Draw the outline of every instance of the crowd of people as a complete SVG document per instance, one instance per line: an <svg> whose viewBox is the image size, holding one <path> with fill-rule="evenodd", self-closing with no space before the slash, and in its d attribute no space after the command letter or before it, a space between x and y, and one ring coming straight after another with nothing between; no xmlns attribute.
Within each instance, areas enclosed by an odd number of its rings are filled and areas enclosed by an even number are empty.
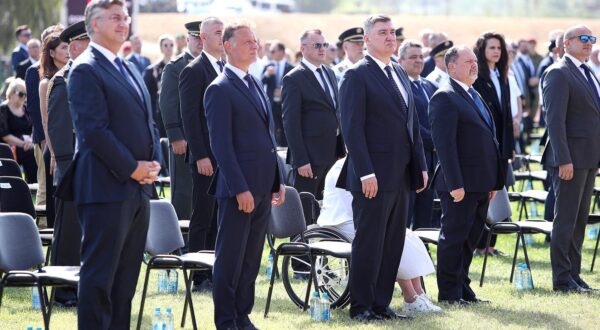
<svg viewBox="0 0 600 330"><path fill-rule="evenodd" d="M77 306L79 329L129 328L132 301L140 270L149 218L149 199L158 197L153 185L161 171L171 178L171 201L179 219L189 219L188 251L215 250L214 269L193 274L194 292L212 292L215 307L214 320L217 329L256 329L249 316L253 308L255 280L258 274L271 209L285 202L285 184L313 194L322 204L318 225L335 227L353 242L350 276L350 318L364 322L405 318L416 313L441 311L440 305L467 305L485 303L470 287L469 268L474 255L507 256L492 243L487 249L485 225L490 200L509 184L515 155L524 153L534 124L546 128L543 163L548 172L549 195L544 218L554 221L551 243L552 285L556 292L589 292L593 290L580 276L581 248L600 156L600 61L595 35L584 25L550 32L545 56L536 53L536 40L509 41L496 32L483 33L472 45L456 45L446 33L422 29L418 39L406 39L403 29L385 15L368 16L363 25L342 31L335 43L316 27L302 32L296 54L278 40L260 40L248 22L227 23L215 16L185 24L187 35L162 35L157 39L161 56L154 64L142 52L142 39L129 31L130 18L121 0L92 0L85 9L85 20L65 28L59 24L46 28L37 40L26 25L15 30L18 44L11 57L15 75L7 81L0 110L0 136L12 147L29 183L39 183L36 203L47 206L48 225L55 228L51 263L57 265L81 265L79 289L57 289L55 302L66 307ZM410 229L440 228L436 270L419 238ZM419 277L437 272L438 306L424 292ZM397 280L404 295L403 315L389 307ZM163 159L160 138L169 143L168 159ZM436 196L440 200L441 213L433 208ZM283 160L277 151L287 151Z"/></svg>

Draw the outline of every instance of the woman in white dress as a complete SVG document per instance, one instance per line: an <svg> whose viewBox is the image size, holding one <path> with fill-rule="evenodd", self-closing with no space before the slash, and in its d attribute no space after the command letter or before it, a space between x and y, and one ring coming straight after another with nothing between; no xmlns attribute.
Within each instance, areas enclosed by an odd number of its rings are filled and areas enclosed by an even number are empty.
<svg viewBox="0 0 600 330"><path fill-rule="evenodd" d="M441 308L433 304L427 296L421 286L420 277L435 272L431 259L422 241L411 231L407 229L403 252L397 275L397 281L403 291L404 303L403 312L408 315L413 315L417 313L440 312ZM325 180L325 187L323 195L323 203L317 223L321 226L328 226L336 228L352 241L355 235L352 208L352 196L348 191L335 187L345 159L339 159L329 171Z"/></svg>

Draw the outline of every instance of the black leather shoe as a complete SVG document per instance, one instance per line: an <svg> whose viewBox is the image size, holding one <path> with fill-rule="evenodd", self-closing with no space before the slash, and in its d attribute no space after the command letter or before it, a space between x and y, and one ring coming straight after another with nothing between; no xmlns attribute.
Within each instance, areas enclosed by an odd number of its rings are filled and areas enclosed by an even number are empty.
<svg viewBox="0 0 600 330"><path fill-rule="evenodd" d="M597 291L599 290L590 287L583 279L579 278L575 278L574 280L581 288L593 291Z"/></svg>
<svg viewBox="0 0 600 330"><path fill-rule="evenodd" d="M553 286L553 290L557 292L568 293L590 293L593 291L582 287L574 281L570 281L569 283L556 285Z"/></svg>
<svg viewBox="0 0 600 330"><path fill-rule="evenodd" d="M241 330L259 330L254 324L250 323L250 324L242 326L238 326L238 329Z"/></svg>
<svg viewBox="0 0 600 330"><path fill-rule="evenodd" d="M385 320L394 319L411 319L413 318L405 315L403 315L398 313L389 307L387 307L383 310L380 311L375 309L374 314Z"/></svg>
<svg viewBox="0 0 600 330"><path fill-rule="evenodd" d="M478 297L475 297L471 298L464 298L462 299L472 304L483 304L492 303L488 300L485 300L477 298Z"/></svg>
<svg viewBox="0 0 600 330"><path fill-rule="evenodd" d="M458 306L468 306L472 304L470 302L463 299L459 299L457 300L439 300L437 301L441 304L444 304Z"/></svg>
<svg viewBox="0 0 600 330"><path fill-rule="evenodd" d="M376 314L368 310L361 312L353 316L351 316L351 319L361 322L366 323L374 321L378 321L382 320L382 318Z"/></svg>
<svg viewBox="0 0 600 330"><path fill-rule="evenodd" d="M65 308L70 308L77 307L77 300L69 300L65 301L55 301L53 302L56 307Z"/></svg>

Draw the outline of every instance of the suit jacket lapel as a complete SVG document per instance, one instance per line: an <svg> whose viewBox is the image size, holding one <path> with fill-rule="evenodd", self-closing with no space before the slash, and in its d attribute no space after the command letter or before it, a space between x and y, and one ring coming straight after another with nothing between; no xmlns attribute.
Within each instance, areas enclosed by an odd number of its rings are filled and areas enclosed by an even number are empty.
<svg viewBox="0 0 600 330"><path fill-rule="evenodd" d="M144 88L145 84L139 72L136 72L134 67L133 69L129 63L125 62L124 63L130 75L134 78L135 82L140 90L142 94L143 100L142 106L146 109L146 112L149 118L153 118L151 111L150 102L150 98L146 88ZM139 96L138 95L138 100L142 101Z"/></svg>
<svg viewBox="0 0 600 330"><path fill-rule="evenodd" d="M393 98L395 100L399 107L401 106L400 102L399 97L396 92L391 85L388 79L385 74L374 60L369 56L365 56L365 62L366 60L368 65L370 72L388 92Z"/></svg>
<svg viewBox="0 0 600 330"><path fill-rule="evenodd" d="M250 93L248 86L246 86L244 82L242 82L236 74L227 69L225 69L226 74L233 83L235 87L243 93L254 107L263 121L267 122L268 118L267 120L265 113L260 105L256 101L255 99ZM259 90L259 96L261 93Z"/></svg>
<svg viewBox="0 0 600 330"><path fill-rule="evenodd" d="M591 99L594 104L597 104L596 97L593 90L591 88L587 79L580 70L572 61L572 60L565 56L564 58L567 65L572 73L581 84L583 84L584 88L583 88L587 93L587 94ZM594 77L593 73L591 77Z"/></svg>
<svg viewBox="0 0 600 330"><path fill-rule="evenodd" d="M333 88L335 100L334 99L334 103L335 101L334 110L338 104L338 98L339 98L338 94L339 92L337 86L337 78L336 78L334 73L331 69L326 67L325 72L326 72L328 81L331 87Z"/></svg>
<svg viewBox="0 0 600 330"><path fill-rule="evenodd" d="M209 72L210 72L211 76L209 77L209 81L213 81L218 75L219 74L214 68L212 64L204 52L201 55L201 59L200 59L205 66L207 67Z"/></svg>
<svg viewBox="0 0 600 330"><path fill-rule="evenodd" d="M482 121L483 125L484 125L494 133L495 131L495 127L492 113L487 107L482 99L482 102L490 118L491 124L493 126L488 125L486 120L480 112L479 109L470 95L465 91L463 87L459 85L451 78L450 80L452 85L453 89L466 99L469 104L470 104L472 109L476 114Z"/></svg>
<svg viewBox="0 0 600 330"><path fill-rule="evenodd" d="M143 108L142 100L137 92L134 88L118 70L113 64L109 62L107 58L98 51L92 47L92 52L94 56L98 62L108 73L112 75L114 79L123 85L129 92L140 104ZM126 63L126 60L121 63Z"/></svg>
<svg viewBox="0 0 600 330"><path fill-rule="evenodd" d="M407 93L407 98L405 101L407 108L407 127L411 141L413 140L413 136L414 134L413 130L414 110L415 112L414 102L412 99L412 93L411 84L405 76L401 73L401 69L396 62L392 61L391 63L394 70L399 79Z"/></svg>
<svg viewBox="0 0 600 330"><path fill-rule="evenodd" d="M300 69L306 78L312 85L316 90L318 90L321 95L325 100L325 103L334 109L336 108L329 102L329 98L326 94L323 88L319 82L318 81L313 72L303 63L301 63L301 67Z"/></svg>

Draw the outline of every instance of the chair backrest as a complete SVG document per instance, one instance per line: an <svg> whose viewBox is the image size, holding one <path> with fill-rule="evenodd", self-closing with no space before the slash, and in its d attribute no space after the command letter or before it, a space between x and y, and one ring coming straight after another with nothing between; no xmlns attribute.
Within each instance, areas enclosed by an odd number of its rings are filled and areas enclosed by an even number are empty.
<svg viewBox="0 0 600 330"><path fill-rule="evenodd" d="M306 229L306 224L304 214L300 197L295 188L286 186L285 201L282 205L276 206L272 206L271 217L269 220L268 233L278 238L292 237L301 233Z"/></svg>
<svg viewBox="0 0 600 330"><path fill-rule="evenodd" d="M13 152L10 146L10 145L4 143L0 143L0 158L15 159Z"/></svg>
<svg viewBox="0 0 600 330"><path fill-rule="evenodd" d="M164 200L150 200L150 213L149 228L148 230L145 251L153 255L164 254L168 254L184 246L183 238L180 230L177 216L174 208L171 203Z"/></svg>
<svg viewBox="0 0 600 330"><path fill-rule="evenodd" d="M6 158L0 158L0 176L12 176L22 178L22 174L21 169L16 161L12 159Z"/></svg>
<svg viewBox="0 0 600 330"><path fill-rule="evenodd" d="M45 259L43 253L41 240L34 220L30 215L22 213L0 213L0 272L8 272L14 270L27 270L44 263Z"/></svg>
<svg viewBox="0 0 600 330"><path fill-rule="evenodd" d="M28 185L22 178L7 176L0 176L0 212L17 212L29 214L32 218L36 218L36 212Z"/></svg>

